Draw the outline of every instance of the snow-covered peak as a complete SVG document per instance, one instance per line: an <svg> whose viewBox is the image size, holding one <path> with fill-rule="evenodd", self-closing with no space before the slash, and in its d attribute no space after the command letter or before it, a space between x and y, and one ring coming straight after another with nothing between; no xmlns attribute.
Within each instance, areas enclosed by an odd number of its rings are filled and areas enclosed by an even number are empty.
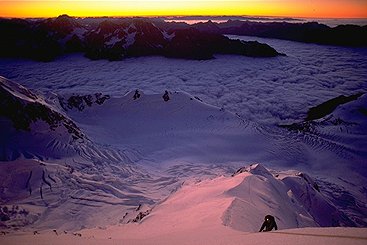
<svg viewBox="0 0 367 245"><path fill-rule="evenodd" d="M239 175L232 177L241 179L241 183L230 188L224 193L233 199L231 205L227 208L222 217L224 224L237 230L255 232L259 230L265 216L269 214L275 217L279 229L307 227L312 226L320 226L314 220L309 211L294 199L288 195L288 189L281 180L276 179L270 175L248 173ZM269 173L268 169L262 168L261 173L265 171Z"/></svg>
<svg viewBox="0 0 367 245"><path fill-rule="evenodd" d="M142 229L154 229L155 224L159 224L160 229L171 232L183 229L196 229L200 227L215 227L226 226L236 230L251 232L255 232L259 230L266 215L270 214L275 217L279 229L326 226L335 225L339 222L342 226L346 220L345 215L339 212L337 217L335 207L327 201L326 197L322 193L311 194L305 185L303 179L298 176L293 177L299 181L292 182L276 179L270 175L258 175L248 171L233 177L221 176L213 179L209 179L199 182L188 182L166 200L154 208L149 215L141 221ZM269 173L268 169L259 164L250 166L246 169Z"/></svg>
<svg viewBox="0 0 367 245"><path fill-rule="evenodd" d="M256 163L239 169L232 175L234 176L241 173L246 172L256 175L258 175L266 177L273 176L262 164Z"/></svg>

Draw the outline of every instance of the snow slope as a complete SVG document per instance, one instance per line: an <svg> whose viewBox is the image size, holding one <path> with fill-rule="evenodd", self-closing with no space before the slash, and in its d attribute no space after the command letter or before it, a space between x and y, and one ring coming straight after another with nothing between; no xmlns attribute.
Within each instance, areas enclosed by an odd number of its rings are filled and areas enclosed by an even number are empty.
<svg viewBox="0 0 367 245"><path fill-rule="evenodd" d="M171 232L171 230L179 230L196 229L207 226L219 226L224 225L241 231L254 232L258 231L266 214L272 214L277 218L278 227L282 229L300 227L318 226L311 216L301 204L287 194L289 188L280 180L276 180L271 173L258 163L248 167L245 173L241 173L232 177L225 176L204 180L198 183L190 183L186 184L161 204L154 208L150 215L142 221L141 226L146 227L159 223L165 232Z"/></svg>
<svg viewBox="0 0 367 245"><path fill-rule="evenodd" d="M109 226L83 230L79 232L70 232L58 229L51 231L38 231L34 234L26 233L14 235L5 233L0 237L0 241L6 244L21 244L25 241L40 244L48 244L51 238L53 244L63 244L76 242L80 244L114 244L118 243L129 244L256 244L262 244L271 240L273 244L365 244L367 237L365 228L312 228L286 229L288 228L318 226L307 211L305 206L288 193L292 192L283 181L285 175L302 180L304 177L283 173L281 178L276 178L261 165L256 164L243 169L237 174L233 176L222 176L197 182L188 181L176 192L155 207L150 214L137 223L114 226ZM274 215L278 224L279 231L264 233L256 233L261 225L263 217L270 213ZM323 198L321 194L313 201L321 201Z"/></svg>
<svg viewBox="0 0 367 245"><path fill-rule="evenodd" d="M349 244L358 245L362 245L366 243L366 229L356 228L308 228L285 230L277 232L265 233L246 233L235 231L229 229L217 230L202 228L203 229L186 231L179 233L149 237L144 234L136 234L136 238L121 238L122 229L106 230L89 235L80 237L76 234L59 234L57 235L53 232L40 233L39 235L31 235L27 234L14 236L12 235L0 236L0 241L5 244L16 245L31 241L36 244L42 245L50 244L50 240L54 245L76 243L81 245L88 244L132 244L136 245L153 244L185 244L189 245L194 244L222 244L231 245L244 244L261 245L270 242L275 245L286 245L290 244L303 245L315 244L326 245L330 244L341 245Z"/></svg>
<svg viewBox="0 0 367 245"><path fill-rule="evenodd" d="M33 93L13 82L2 78L2 88L7 91L8 100L28 104L39 100L49 114L58 113L57 123L66 119L71 121L85 137L85 141L76 144L75 154L63 154L62 158L34 154L34 149L39 149L41 153L48 145L42 142L33 141L39 130L47 130L43 135L46 139L53 139L54 132L43 117L30 120L30 130L16 128L9 122L9 114L2 114L3 130L6 133L10 129L15 135L31 135L25 139L23 152L30 152L11 162L0 162L0 196L2 217L10 218L0 223L6 229L21 228L29 231L54 229L67 231L142 221L140 228L152 229L152 225L161 222L161 228L158 226L156 232L176 226L171 217L178 216L181 220L179 227L187 229L195 224L193 218L203 216L198 225L215 224L217 228L224 225L241 231L257 231L259 225L254 222L268 213L274 214L283 228L306 227L307 226L366 226L365 214L367 213L365 196L365 168L363 168L363 155L348 150L336 148L338 153L348 152L362 161L347 165L344 154L336 154L335 149L319 140L322 147L316 147L302 140L305 135L299 132L288 132L286 129L271 129L249 122L222 108L211 106L184 92L168 92L169 100L165 101L162 94L145 94L138 90L139 95L134 99L135 92L129 92L123 96L107 97L99 94L71 96L54 94L41 96ZM22 142L21 137L3 137L2 150ZM264 162L270 171L260 165L253 165L238 172L247 172L229 177L237 168L252 162ZM360 103L363 105L365 96L340 108L351 108ZM288 169L296 167L298 170L310 172L311 176ZM212 206L213 213L204 211ZM40 122L49 127L39 128ZM181 188L182 182L189 183ZM198 184L190 184L198 181L204 181Z"/></svg>
<svg viewBox="0 0 367 245"><path fill-rule="evenodd" d="M88 107L82 111L74 110L68 111L68 115L95 141L104 145L108 144L111 148L122 148L135 149L140 159L149 162L154 162L161 166L165 163L180 160L188 162L192 161L208 163L215 163L241 159L245 154L249 161L259 159L263 154L259 154L264 145L268 145L261 134L257 132L255 128L238 116L223 109L211 106L184 92L169 92L170 101L165 102L160 94L147 95L140 91L140 98L133 100L133 91L119 98L112 98L102 105ZM257 155L252 158L252 154Z"/></svg>

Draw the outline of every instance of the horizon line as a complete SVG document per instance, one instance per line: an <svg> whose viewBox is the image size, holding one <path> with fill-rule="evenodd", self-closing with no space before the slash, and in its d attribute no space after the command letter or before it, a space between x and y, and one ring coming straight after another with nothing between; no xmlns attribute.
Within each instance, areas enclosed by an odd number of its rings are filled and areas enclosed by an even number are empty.
<svg viewBox="0 0 367 245"><path fill-rule="evenodd" d="M154 18L175 17L179 18L184 17L232 17L255 18L269 18L290 19L295 19L293 20L302 19L367 19L367 17L313 17L291 16L284 16L278 15L280 16L273 15L275 16L267 15L235 15L237 14L231 15L222 14L214 15L203 15L199 14L187 15L135 15L98 15L84 16L70 15L66 13L61 14L53 16L33 17L30 16L28 17L6 16L8 17L0 16L0 18L7 19L39 19L56 18L60 16L66 15L70 17L77 18L145 18L149 18L156 17Z"/></svg>

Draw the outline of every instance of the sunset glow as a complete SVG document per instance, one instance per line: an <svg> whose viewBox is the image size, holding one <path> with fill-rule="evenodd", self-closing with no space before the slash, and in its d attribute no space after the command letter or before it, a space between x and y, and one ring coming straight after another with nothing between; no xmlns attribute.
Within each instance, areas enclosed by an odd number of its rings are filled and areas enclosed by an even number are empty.
<svg viewBox="0 0 367 245"><path fill-rule="evenodd" d="M133 0L112 0L106 1L84 0L6 0L0 0L0 17L51 17L66 13L73 16L133 16L186 15L247 15L270 16L304 17L331 18L367 18L367 0L244 0L240 1L224 0L220 1L214 0Z"/></svg>

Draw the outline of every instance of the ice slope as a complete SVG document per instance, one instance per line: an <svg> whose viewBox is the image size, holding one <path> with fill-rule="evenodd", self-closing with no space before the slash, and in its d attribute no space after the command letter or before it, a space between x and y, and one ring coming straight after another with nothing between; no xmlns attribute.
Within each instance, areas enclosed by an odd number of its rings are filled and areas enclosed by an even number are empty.
<svg viewBox="0 0 367 245"><path fill-rule="evenodd" d="M354 163L351 167L354 171L358 171L362 175L366 176L367 172L366 158L367 154L367 134L366 130L367 126L367 116L366 112L367 106L367 94L359 94L359 98L358 96L348 103L337 105L336 108L322 117L310 120L305 119L300 122L294 123L290 125L281 125L291 131L296 132L302 135L303 141L309 145L316 153L326 149L329 149L335 152L335 154ZM320 111L323 109L317 108L315 109Z"/></svg>
<svg viewBox="0 0 367 245"><path fill-rule="evenodd" d="M43 161L32 159L22 159L6 162L0 162L0 226L2 230L20 230L30 231L35 230L62 229L68 231L73 231L82 229L115 224L139 221L138 216L140 212L149 210L151 206L168 196L171 191L179 185L177 178L162 175L158 176L147 172L127 164L95 164L78 158L64 159L60 161Z"/></svg>
<svg viewBox="0 0 367 245"><path fill-rule="evenodd" d="M34 158L43 160L46 159L60 159L80 156L92 162L102 161L123 162L131 162L128 156L122 152L111 149L107 149L101 146L96 146L80 129L63 111L56 94L50 93L45 97L39 93L35 93L20 85L3 77L0 77L0 93L1 97L0 120L0 131L1 135L0 144L0 160L8 161L23 157L29 159ZM97 103L103 103L103 99L97 94L95 95Z"/></svg>
<svg viewBox="0 0 367 245"><path fill-rule="evenodd" d="M0 207L1 222L0 226L6 229L18 229L24 227L53 228L78 229L85 227L93 227L97 224L117 223L123 217L123 210L134 210L140 203L152 204L164 197L175 187L176 182L174 178L166 178L150 174L132 164L132 158L128 153L108 148L94 143L80 129L63 111L56 96L46 97L32 92L16 83L0 77L1 106L0 149L1 154L0 171ZM158 190L167 186L167 190ZM103 213L102 217L97 214Z"/></svg>
<svg viewBox="0 0 367 245"><path fill-rule="evenodd" d="M366 213L365 179L349 165L339 164L334 152L312 148L299 139L303 134L290 133L278 137L285 130L273 131L245 121L237 115L217 107L211 106L184 92L168 92L169 100L165 101L162 94L144 94L141 90L134 100L135 91L119 97L106 97L97 94L82 96L74 95L70 97L53 95L44 97L35 94L10 81L3 79L2 90L12 100L27 104L36 102L46 107L48 112L56 113L73 122L88 140L87 144L76 144L77 154L65 155L60 159L40 157L36 154L26 155L12 162L1 162L0 195L2 208L19 210L12 213L10 219L1 225L7 228L27 225L26 229L48 229L52 228L70 230L144 220L152 207L167 197L185 181L198 181L223 175L230 175L236 166L242 166L249 162L262 162L279 172L277 177L258 165L244 171L253 174L227 191L228 201L226 208L220 210L225 224L233 228L251 230L256 226L248 226L235 214L251 209L251 220L259 219L261 211L274 212L280 219L280 224L287 228L317 224L322 226L343 225L366 226L364 218ZM12 129L15 134L28 134L30 138L24 138L24 152L47 148L47 144L35 141L32 133L40 131L39 123L47 124L41 120L30 121L30 131ZM307 170L318 175L316 181L304 174L296 176L294 172L283 172L291 166L300 166L302 171ZM54 137L51 129L46 127L46 139ZM1 136L5 147L14 137L8 138ZM217 185L225 187L226 179L216 181ZM252 194L243 194L245 188L253 190ZM324 159L334 160L320 165ZM13 126L7 118L7 128ZM316 190L315 183L319 185L321 192ZM310 165L303 164L302 160L309 157L305 162ZM201 207L199 198L196 207ZM288 217L288 208L293 215ZM159 204L151 214L160 208ZM251 206L251 202L260 209Z"/></svg>
<svg viewBox="0 0 367 245"><path fill-rule="evenodd" d="M46 240L52 238L55 244L77 242L81 244L114 244L118 243L131 244L262 244L271 240L273 244L331 244L364 244L367 239L365 235L365 229L337 228L321 229L308 209L307 205L297 197L292 195L293 190L309 188L316 190L312 177L296 172L277 172L275 175L259 163L253 165L242 168L235 174L231 176L221 176L201 181L187 180L180 189L158 204L152 209L149 215L144 217L139 223L131 223L123 225L102 227L91 229L85 229L77 233L66 233L62 230L48 231L41 231L35 235L24 234L17 236L10 234L0 237L0 241L7 241L12 240L14 244L19 244L25 240L45 244ZM279 230L275 232L256 234L259 229L266 214L275 215ZM323 195L313 196L313 202L328 202ZM291 185L283 180L291 177L299 182ZM324 208L323 212L327 213L331 211Z"/></svg>
<svg viewBox="0 0 367 245"><path fill-rule="evenodd" d="M160 224L157 228L161 229L166 233L173 232L177 230L199 229L208 226L227 226L240 231L255 232L259 230L265 215L270 214L276 217L279 229L306 227L318 225L302 204L292 197L288 195L290 189L280 180L275 179L269 171L259 164L255 164L247 168L246 172L238 174L234 176L221 176L213 179L209 179L194 183L187 183L175 193L171 195L168 199L154 208L149 216L142 220L141 224L142 228L154 227L154 224ZM321 195L318 199L324 199Z"/></svg>
<svg viewBox="0 0 367 245"><path fill-rule="evenodd" d="M352 223L345 215L336 210L335 206L316 188L312 178L303 173L295 172L278 172L274 175L261 164L253 164L242 169L232 176L222 176L201 181L186 181L178 191L169 196L166 200L154 207L150 214L143 219L138 227L134 226L126 226L127 230L131 229L148 236L156 234L165 235L178 233L184 231L191 231L204 229L221 229L225 226L239 231L254 232L259 230L265 215L270 214L274 216L280 230L292 228L327 226L346 226Z"/></svg>
<svg viewBox="0 0 367 245"><path fill-rule="evenodd" d="M257 231L251 224L258 220L261 213L273 213L277 218L281 227L286 228L301 227L318 225L319 226L353 226L353 223L348 216L341 212L331 203L315 181L305 173L294 171L272 173L262 165L258 164L254 164L240 169L236 174L251 173L252 176L247 177L237 186L227 191L227 193L235 198L227 212L225 218L225 222L240 230ZM244 220L250 221L244 223ZM254 216L248 215L253 213ZM244 214L239 216L237 214Z"/></svg>
<svg viewBox="0 0 367 245"><path fill-rule="evenodd" d="M132 223L121 225L109 225L102 227L82 230L76 233L59 229L53 230L40 230L34 235L29 232L11 234L5 233L0 237L0 241L7 242L12 241L12 244L20 244L25 241L40 244L46 244L48 239L52 239L55 244L62 244L74 242L81 244L114 244L118 243L131 244L260 244L271 239L276 244L307 244L311 243L320 244L364 244L367 239L365 235L365 229L337 228L320 229L314 218L321 217L326 221L324 216L316 216L309 212L307 204L298 197L293 195L296 189L310 188L316 190L312 177L296 172L271 172L260 164L254 164L243 168L233 175L221 176L200 181L187 180L180 189L158 204L138 223ZM275 232L256 234L259 229L266 214L275 215L279 230ZM321 193L312 197L313 202L328 202ZM284 179L291 178L296 180L292 185ZM323 212L327 214L332 210L324 209Z"/></svg>
<svg viewBox="0 0 367 245"><path fill-rule="evenodd" d="M164 92L156 94L146 94L139 90L140 97L135 100L133 91L121 96L113 96L102 104L84 105L82 111L78 106L67 108L66 114L73 119L94 142L107 147L129 153L135 161L146 165L158 167L186 164L227 164L244 160L246 163L257 162L265 162L273 166L292 167L302 170L310 170L322 174L327 171L334 173L337 177L341 172L352 170L350 179L355 172L367 177L367 170L364 163L363 146L358 152L354 147L360 147L365 141L365 133L349 134L354 127L363 128L363 125L351 123L347 132L341 136L337 134L316 134L312 135L306 132L299 132L281 128L264 126L245 120L240 116L222 108L215 107L207 104L200 99L184 92L169 92L170 100L164 101L162 97ZM363 107L364 97L355 102ZM362 144L354 146L354 139ZM352 107L351 101L345 108ZM323 131L325 127L320 125L319 129ZM363 113L360 118L363 122ZM67 101L67 95L63 101Z"/></svg>
<svg viewBox="0 0 367 245"><path fill-rule="evenodd" d="M238 116L223 109L211 106L184 92L169 92L170 99L166 102L162 99L163 94L144 94L141 90L139 99L133 99L134 92L130 92L123 96L109 99L103 105L87 107L82 111L75 109L67 111L68 115L95 141L103 145L108 145L113 148L128 149L133 149L143 161L152 162L160 165L179 160L189 162L220 163L242 159L245 155L249 161L259 159L264 153L259 154L264 145L268 145L262 135L256 131L255 127L242 119Z"/></svg>

